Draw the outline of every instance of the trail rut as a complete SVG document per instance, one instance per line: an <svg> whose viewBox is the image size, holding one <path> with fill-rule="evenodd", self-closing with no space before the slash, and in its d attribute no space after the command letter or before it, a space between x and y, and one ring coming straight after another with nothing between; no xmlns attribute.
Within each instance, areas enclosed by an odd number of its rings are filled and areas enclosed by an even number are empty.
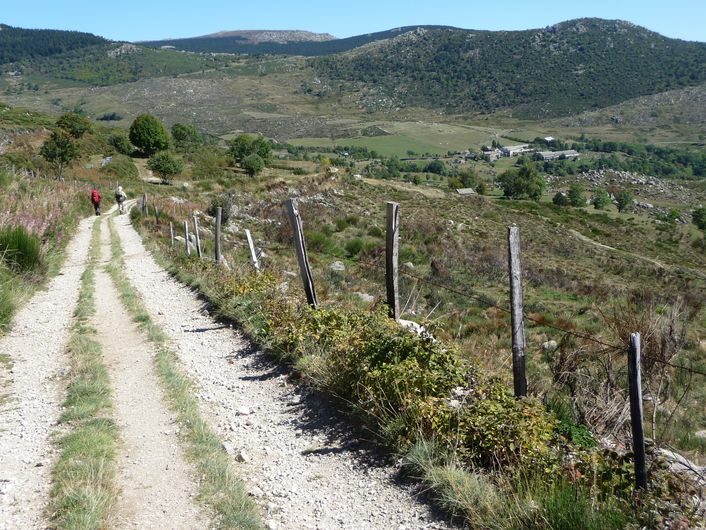
<svg viewBox="0 0 706 530"><path fill-rule="evenodd" d="M152 346L133 322L120 300L116 289L107 273L100 267L95 274L96 298L96 312L94 323L108 369L113 390L113 414L121 433L121 445L117 461L118 473L118 486L121 491L114 523L116 529L131 528L198 529L208 527L208 520L203 509L194 502L197 491L193 470L185 461L178 439L178 430L173 415L167 410L152 361L154 353ZM105 262L110 253L108 228L105 221L101 235L101 251Z"/></svg>

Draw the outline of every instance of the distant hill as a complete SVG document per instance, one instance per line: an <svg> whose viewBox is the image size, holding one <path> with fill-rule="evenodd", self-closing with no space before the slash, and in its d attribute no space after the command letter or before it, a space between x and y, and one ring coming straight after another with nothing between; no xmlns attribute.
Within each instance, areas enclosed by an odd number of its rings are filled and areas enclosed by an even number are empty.
<svg viewBox="0 0 706 530"><path fill-rule="evenodd" d="M26 59L35 59L41 57L47 57L108 42L106 40L93 34L71 31L27 29L17 28L0 24L0 64L20 61Z"/></svg>
<svg viewBox="0 0 706 530"><path fill-rule="evenodd" d="M566 115L612 105L631 98L698 84L706 80L706 44L670 39L628 22L597 19L579 19L536 30L491 32L450 29L418 29L387 40L372 43L345 53L312 59L311 63L321 77L332 85L347 81L353 85L348 88L373 87L388 98L391 106L416 106L444 108L451 112L485 112L512 107L516 116L538 118Z"/></svg>
<svg viewBox="0 0 706 530"><path fill-rule="evenodd" d="M281 43L294 42L318 42L335 40L334 36L327 33L315 33L307 31L295 30L236 30L234 31L223 31L198 37L199 38L241 38L243 43L257 44L267 42Z"/></svg>
<svg viewBox="0 0 706 530"><path fill-rule="evenodd" d="M420 28L428 30L451 28L447 26L407 26L384 31L340 39L311 38L307 39L301 38L306 33L310 36L331 36L327 34L315 34L306 32L284 32L278 35L275 31L269 32L262 31L254 33L271 33L276 38L268 40L255 38L246 31L234 32L225 32L199 37L179 39L140 42L139 44L155 48L168 47L183 51L221 53L231 53L257 55L264 54L314 56L328 55L348 51L369 43L393 38L407 32ZM285 42L280 41L281 38L287 38ZM294 34L288 38L286 33Z"/></svg>

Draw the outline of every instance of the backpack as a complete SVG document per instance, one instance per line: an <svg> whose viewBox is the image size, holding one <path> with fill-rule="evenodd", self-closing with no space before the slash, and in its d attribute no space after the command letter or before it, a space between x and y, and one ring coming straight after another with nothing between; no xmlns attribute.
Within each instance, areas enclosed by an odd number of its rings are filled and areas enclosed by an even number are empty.
<svg viewBox="0 0 706 530"><path fill-rule="evenodd" d="M96 203L100 202L101 198L101 197L98 191L97 190L93 190L91 196L92 202Z"/></svg>

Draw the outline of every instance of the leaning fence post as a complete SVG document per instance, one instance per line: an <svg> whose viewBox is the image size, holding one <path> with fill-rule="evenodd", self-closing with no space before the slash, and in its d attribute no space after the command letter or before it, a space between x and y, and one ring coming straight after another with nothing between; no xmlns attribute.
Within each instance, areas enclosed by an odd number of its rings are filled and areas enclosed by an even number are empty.
<svg viewBox="0 0 706 530"><path fill-rule="evenodd" d="M245 232L247 239L251 255L251 258L255 269L258 273L260 270L260 266L256 251L251 233L249 229L245 229Z"/></svg>
<svg viewBox="0 0 706 530"><path fill-rule="evenodd" d="M221 260L221 229L222 211L222 207L217 207L216 212L215 240L215 258L216 264L220 264Z"/></svg>
<svg viewBox="0 0 706 530"><path fill-rule="evenodd" d="M193 218L194 229L195 239L195 243L197 255L200 259L202 257L202 253L200 239L198 221L197 217L194 213Z"/></svg>
<svg viewBox="0 0 706 530"><path fill-rule="evenodd" d="M310 268L303 232L301 220L295 199L288 199L286 202L286 207L292 228L294 236L295 247L301 275L308 304L316 309L318 303L315 291L312 272Z"/></svg>
<svg viewBox="0 0 706 530"><path fill-rule="evenodd" d="M146 214L147 202L147 198L146 193L143 193L142 198L141 207L141 211L143 215Z"/></svg>
<svg viewBox="0 0 706 530"><path fill-rule="evenodd" d="M520 230L516 225L511 225L508 230L509 266L511 306L512 346L514 391L515 397L527 396L527 384L525 370L525 337L523 315L522 269L521 264L520 241Z"/></svg>
<svg viewBox="0 0 706 530"><path fill-rule="evenodd" d="M399 203L387 202L386 248L386 279L387 301L389 308L389 314L392 319L399 320L400 316L399 289L399 232L400 216Z"/></svg>
<svg viewBox="0 0 706 530"><path fill-rule="evenodd" d="M186 253L189 257L191 253L190 249L189 234L188 227L188 223L186 220L183 222L185 237Z"/></svg>
<svg viewBox="0 0 706 530"><path fill-rule="evenodd" d="M174 237L174 233L173 224L170 220L169 226L170 234L170 245L173 249L175 240Z"/></svg>
<svg viewBox="0 0 706 530"><path fill-rule="evenodd" d="M630 346L628 352L628 367L629 387L630 407L635 469L635 480L636 488L647 490L647 477L644 432L643 417L642 391L641 386L641 342L639 333L632 333L630 336Z"/></svg>

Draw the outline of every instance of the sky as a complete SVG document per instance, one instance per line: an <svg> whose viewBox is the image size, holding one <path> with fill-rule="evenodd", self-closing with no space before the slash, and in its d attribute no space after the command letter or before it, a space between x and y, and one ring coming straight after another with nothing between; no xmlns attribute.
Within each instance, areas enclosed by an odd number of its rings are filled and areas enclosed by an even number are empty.
<svg viewBox="0 0 706 530"><path fill-rule="evenodd" d="M0 23L18 27L76 30L90 32L112 40L133 41L191 37L227 30L252 29L297 29L331 34L340 38L411 25L434 24L484 30L517 30L543 27L574 18L591 17L626 20L673 38L706 42L706 0L560 0L502 0L498 2L470 0L351 0L344 2L313 0L298 2L294 0L188 0L120 0L116 2L101 2L97 0L37 0L21 1L1 0Z"/></svg>

